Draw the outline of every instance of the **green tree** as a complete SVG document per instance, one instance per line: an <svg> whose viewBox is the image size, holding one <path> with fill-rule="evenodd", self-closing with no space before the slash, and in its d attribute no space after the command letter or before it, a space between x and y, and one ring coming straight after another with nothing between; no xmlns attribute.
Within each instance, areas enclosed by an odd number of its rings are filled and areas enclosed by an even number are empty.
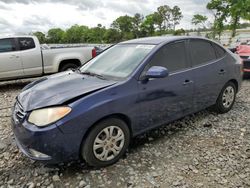
<svg viewBox="0 0 250 188"><path fill-rule="evenodd" d="M131 39L135 37L133 33L132 34L133 27L132 22L133 24L133 18L127 15L123 16L121 16L116 19L111 25L112 28L117 30L121 33L122 39L122 40L126 40Z"/></svg>
<svg viewBox="0 0 250 188"><path fill-rule="evenodd" d="M227 3L225 2L228 0L210 0L212 1L207 4L207 9L211 10L213 12L214 16L213 33L213 37L214 39L217 34L219 36L219 40L224 28L224 22L225 22L227 17L229 14L229 7Z"/></svg>
<svg viewBox="0 0 250 188"><path fill-rule="evenodd" d="M97 27L91 28L88 30L87 37L87 41L85 42L98 43L103 43L104 41L104 35L106 31L106 28L104 27L100 24L98 24Z"/></svg>
<svg viewBox="0 0 250 188"><path fill-rule="evenodd" d="M199 14L195 14L192 19L192 24L199 27L199 28L204 27L202 28L206 28L206 23L208 19L207 16L204 16Z"/></svg>
<svg viewBox="0 0 250 188"><path fill-rule="evenodd" d="M186 31L183 29L178 29L174 31L174 35L185 35Z"/></svg>
<svg viewBox="0 0 250 188"><path fill-rule="evenodd" d="M236 33L236 29L239 28L240 24L240 19L246 19L250 20L250 0L228 0L228 3L230 8L231 24L232 33L232 37L235 37Z"/></svg>
<svg viewBox="0 0 250 188"><path fill-rule="evenodd" d="M144 16L138 13L136 13L132 19L132 30L136 38L139 38L141 35L141 26L144 19Z"/></svg>
<svg viewBox="0 0 250 188"><path fill-rule="evenodd" d="M165 29L164 23L164 19L160 13L158 12L154 12L153 15L153 21L160 33L162 33Z"/></svg>
<svg viewBox="0 0 250 188"><path fill-rule="evenodd" d="M46 42L46 38L45 34L39 31L32 33L32 35L36 36L41 44L47 43Z"/></svg>
<svg viewBox="0 0 250 188"><path fill-rule="evenodd" d="M48 37L48 42L51 43L63 43L64 41L64 37L65 33L62 29L58 28L52 28L54 29L50 29L48 32L47 39Z"/></svg>
<svg viewBox="0 0 250 188"><path fill-rule="evenodd" d="M170 24L171 20L172 10L168 5L163 5L165 6L161 6L157 8L157 11L162 18L163 20L164 25L163 28L164 30L171 27L171 22Z"/></svg>
<svg viewBox="0 0 250 188"><path fill-rule="evenodd" d="M180 24L180 21L183 17L181 10L178 6L174 6L172 10L171 11L171 20L173 28L174 31L176 27L176 26Z"/></svg>
<svg viewBox="0 0 250 188"><path fill-rule="evenodd" d="M86 26L73 25L73 26L66 30L66 34L64 40L69 43L82 43L87 42L88 35L87 35L89 30L90 29Z"/></svg>
<svg viewBox="0 0 250 188"><path fill-rule="evenodd" d="M241 17L246 20L250 20L250 0L244 0L240 2L242 3L241 7L241 11L242 9L241 13Z"/></svg>
<svg viewBox="0 0 250 188"><path fill-rule="evenodd" d="M227 18L230 18L230 28L232 31L232 37L234 37L236 33L236 29L239 28L241 18L242 19L246 19L250 20L250 0L210 0L212 1L207 4L207 8L216 12L214 12L215 18L214 27L218 34L220 34L224 27L224 23L228 21Z"/></svg>
<svg viewBox="0 0 250 188"><path fill-rule="evenodd" d="M154 23L157 27L160 32L160 34L167 29L171 29L175 30L176 26L177 25L181 22L180 21L183 17L181 10L178 6L175 6L172 8L167 5L165 5L157 8L157 13L156 11L153 15L154 19Z"/></svg>
<svg viewBox="0 0 250 188"><path fill-rule="evenodd" d="M147 36L153 36L155 32L154 21L154 15L152 14L148 14L150 15L147 15L141 26L142 34L142 36L146 37Z"/></svg>
<svg viewBox="0 0 250 188"><path fill-rule="evenodd" d="M117 43L121 41L122 40L122 36L120 32L115 29L111 28L109 29L108 29L105 31L104 38L105 43Z"/></svg>

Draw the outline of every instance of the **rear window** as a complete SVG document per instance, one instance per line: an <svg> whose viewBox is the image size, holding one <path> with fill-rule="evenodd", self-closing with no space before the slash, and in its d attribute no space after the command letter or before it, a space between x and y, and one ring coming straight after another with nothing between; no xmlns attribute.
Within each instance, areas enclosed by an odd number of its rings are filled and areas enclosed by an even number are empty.
<svg viewBox="0 0 250 188"><path fill-rule="evenodd" d="M0 53L7 52L16 51L16 48L15 43L13 38L9 38L5 39L0 39Z"/></svg>
<svg viewBox="0 0 250 188"><path fill-rule="evenodd" d="M203 40L191 40L190 43L190 49L192 58L193 66L204 64L212 61L217 59L215 51L211 43L207 41Z"/></svg>
<svg viewBox="0 0 250 188"><path fill-rule="evenodd" d="M25 38L18 38L18 42L20 47L20 50L26 50L35 48L35 44L33 38L29 38L23 37Z"/></svg>

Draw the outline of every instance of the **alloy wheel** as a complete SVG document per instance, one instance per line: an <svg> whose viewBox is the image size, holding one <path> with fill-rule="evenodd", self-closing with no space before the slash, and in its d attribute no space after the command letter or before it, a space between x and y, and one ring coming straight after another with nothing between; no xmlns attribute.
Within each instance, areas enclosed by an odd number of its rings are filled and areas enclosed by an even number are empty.
<svg viewBox="0 0 250 188"><path fill-rule="evenodd" d="M229 107L233 104L235 96L235 91L233 87L232 86L228 86L224 91L222 97L223 106L226 108L231 108Z"/></svg>
<svg viewBox="0 0 250 188"><path fill-rule="evenodd" d="M116 126L109 126L100 131L100 132L96 137L94 141L93 148L94 156L98 159L102 161L109 161L115 158L120 153L123 148L125 140L125 136L124 133L121 128L120 128Z"/></svg>

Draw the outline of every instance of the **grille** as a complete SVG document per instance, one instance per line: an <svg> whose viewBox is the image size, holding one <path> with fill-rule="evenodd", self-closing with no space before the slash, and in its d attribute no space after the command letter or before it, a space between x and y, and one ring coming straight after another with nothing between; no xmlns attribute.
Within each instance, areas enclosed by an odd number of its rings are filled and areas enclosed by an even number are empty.
<svg viewBox="0 0 250 188"><path fill-rule="evenodd" d="M21 104L17 101L15 107L15 113L16 117L19 121L23 120L26 114Z"/></svg>

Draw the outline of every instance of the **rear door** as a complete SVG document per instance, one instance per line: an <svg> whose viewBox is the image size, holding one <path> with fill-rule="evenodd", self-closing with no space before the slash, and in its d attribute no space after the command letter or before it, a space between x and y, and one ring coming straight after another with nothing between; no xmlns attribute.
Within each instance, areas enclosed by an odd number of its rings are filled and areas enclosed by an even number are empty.
<svg viewBox="0 0 250 188"><path fill-rule="evenodd" d="M17 38L18 43L21 54L21 57L23 65L24 74L25 76L40 75L43 73L42 55L41 52L40 45L35 46L37 45L35 44L39 44L39 41L33 41L35 40L31 37L19 37L21 38Z"/></svg>
<svg viewBox="0 0 250 188"><path fill-rule="evenodd" d="M16 50L18 50L16 40L13 38L3 38L5 39L0 39L0 79L6 79L11 78L20 77L24 75L20 54L20 52Z"/></svg>
<svg viewBox="0 0 250 188"><path fill-rule="evenodd" d="M179 41L167 45L161 48L153 57L151 61L146 67L142 74L143 75L150 67L155 66L161 66L165 67L169 70L170 74L168 77L161 79L151 79L146 83L140 81L138 85L139 89L139 95L138 106L140 107L138 115L139 125L144 126L143 130L152 128L153 127L176 119L182 117L187 114L192 112L193 108L193 91L194 87L192 71L191 73L190 70L191 67L188 60L186 50L186 41Z"/></svg>
<svg viewBox="0 0 250 188"><path fill-rule="evenodd" d="M191 39L189 42L189 50L192 62L193 72L195 84L194 99L194 106L197 112L198 111L212 105L216 102L218 96L222 88L226 81L227 68L226 63L224 59L226 54L223 53L223 49L216 51L213 43L209 41L200 39Z"/></svg>

